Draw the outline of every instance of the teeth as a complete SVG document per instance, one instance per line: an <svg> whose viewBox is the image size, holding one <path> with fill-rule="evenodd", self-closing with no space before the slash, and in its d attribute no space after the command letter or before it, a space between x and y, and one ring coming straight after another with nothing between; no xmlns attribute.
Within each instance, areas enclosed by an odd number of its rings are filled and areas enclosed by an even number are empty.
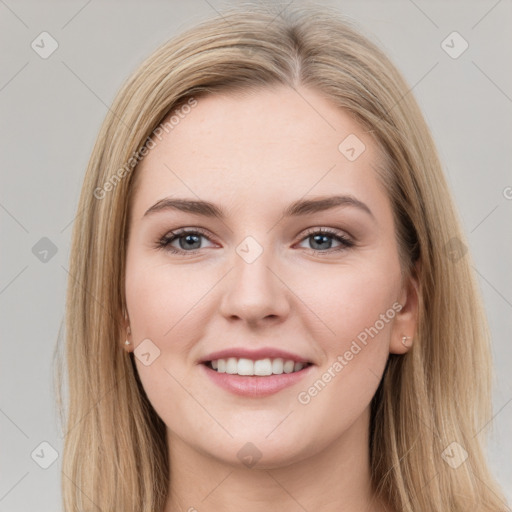
<svg viewBox="0 0 512 512"><path fill-rule="evenodd" d="M284 373L291 373L295 370L294 369L295 362L290 360L286 360L288 361L285 361L283 369L284 369Z"/></svg>
<svg viewBox="0 0 512 512"><path fill-rule="evenodd" d="M254 362L254 373L255 375L264 376L272 375L272 362L271 360L267 358L268 359L258 360Z"/></svg>
<svg viewBox="0 0 512 512"><path fill-rule="evenodd" d="M254 361L246 358L239 358L232 357L225 359L221 359L210 361L211 368L221 373L236 374L246 376L268 376L274 374L291 373L299 371L309 364L307 363L301 363L290 360L285 360L278 358L273 359L269 358Z"/></svg>
<svg viewBox="0 0 512 512"><path fill-rule="evenodd" d="M238 361L237 367L237 371L234 373L238 373L240 375L254 375L254 363L251 359L240 358Z"/></svg>
<svg viewBox="0 0 512 512"><path fill-rule="evenodd" d="M238 372L238 367L236 358L228 358L226 362L226 373L230 374L234 374Z"/></svg>
<svg viewBox="0 0 512 512"><path fill-rule="evenodd" d="M275 374L282 374L283 372L283 367L284 363L282 358L277 358L272 361L272 373Z"/></svg>

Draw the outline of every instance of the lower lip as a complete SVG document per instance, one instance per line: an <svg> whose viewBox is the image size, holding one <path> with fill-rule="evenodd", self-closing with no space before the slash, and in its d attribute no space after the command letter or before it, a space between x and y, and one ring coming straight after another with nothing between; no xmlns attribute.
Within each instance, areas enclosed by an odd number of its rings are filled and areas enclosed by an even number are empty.
<svg viewBox="0 0 512 512"><path fill-rule="evenodd" d="M297 383L307 375L308 375L313 367L313 365L308 366L299 371L287 374L285 373L276 375L264 376L243 376L225 373L220 373L203 364L200 365L211 380L220 387L237 395L255 397L263 397L271 395L280 391Z"/></svg>

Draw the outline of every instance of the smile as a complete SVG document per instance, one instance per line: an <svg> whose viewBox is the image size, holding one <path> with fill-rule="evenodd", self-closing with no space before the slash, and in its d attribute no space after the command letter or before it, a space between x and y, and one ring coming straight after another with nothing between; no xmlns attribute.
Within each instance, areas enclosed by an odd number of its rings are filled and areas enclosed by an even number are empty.
<svg viewBox="0 0 512 512"><path fill-rule="evenodd" d="M205 373L209 380L222 389L235 395L253 398L261 398L275 394L284 389L297 384L304 378L311 373L315 365L311 363L295 362L291 360L285 360L281 358L252 360L244 358L228 358L208 361L198 365Z"/></svg>
<svg viewBox="0 0 512 512"><path fill-rule="evenodd" d="M296 362L290 359L276 358L267 358L255 360L244 358L228 357L230 358L221 358L204 363L210 368L220 373L225 373L233 375L248 376L265 376L295 373L312 364L309 363Z"/></svg>

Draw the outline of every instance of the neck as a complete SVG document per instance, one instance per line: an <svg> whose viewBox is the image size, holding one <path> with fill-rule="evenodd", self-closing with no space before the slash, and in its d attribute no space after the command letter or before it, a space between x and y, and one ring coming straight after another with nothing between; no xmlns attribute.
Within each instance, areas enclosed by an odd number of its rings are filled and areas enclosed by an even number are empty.
<svg viewBox="0 0 512 512"><path fill-rule="evenodd" d="M190 512L233 512L243 510L247 512L294 510L313 510L317 512L383 512L388 509L375 499L371 483L368 436L369 409L337 439L322 449L312 447L313 455L291 464L264 469L248 468L217 459L198 451L171 432L167 431L171 472L169 493L165 512L185 511Z"/></svg>

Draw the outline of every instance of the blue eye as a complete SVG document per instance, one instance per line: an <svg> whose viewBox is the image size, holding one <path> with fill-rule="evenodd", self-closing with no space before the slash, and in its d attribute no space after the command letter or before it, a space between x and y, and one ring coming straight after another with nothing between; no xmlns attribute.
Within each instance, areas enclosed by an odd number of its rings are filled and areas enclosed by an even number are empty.
<svg viewBox="0 0 512 512"><path fill-rule="evenodd" d="M157 248L162 248L172 253L185 254L194 254L202 248L201 238L210 239L200 230L197 228L187 230L185 229L167 234L157 241ZM330 253L350 248L355 243L345 236L333 230L324 228L312 228L301 240L301 242L309 240L312 246L305 248L316 253ZM333 240L338 242L338 246L333 247ZM171 245L177 240L179 247Z"/></svg>
<svg viewBox="0 0 512 512"><path fill-rule="evenodd" d="M324 228L319 229L315 228L307 234L307 235L303 240L309 240L312 247L306 247L306 248L318 253L323 253L337 251L349 248L353 246L355 242L353 242L345 236L335 231ZM340 246L332 248L333 240L337 241Z"/></svg>
<svg viewBox="0 0 512 512"><path fill-rule="evenodd" d="M163 248L173 253L194 253L201 248L201 238L207 238L203 233L196 228L195 230L182 230L168 234L161 238L158 242L158 247ZM178 239L179 248L173 247L171 244Z"/></svg>

